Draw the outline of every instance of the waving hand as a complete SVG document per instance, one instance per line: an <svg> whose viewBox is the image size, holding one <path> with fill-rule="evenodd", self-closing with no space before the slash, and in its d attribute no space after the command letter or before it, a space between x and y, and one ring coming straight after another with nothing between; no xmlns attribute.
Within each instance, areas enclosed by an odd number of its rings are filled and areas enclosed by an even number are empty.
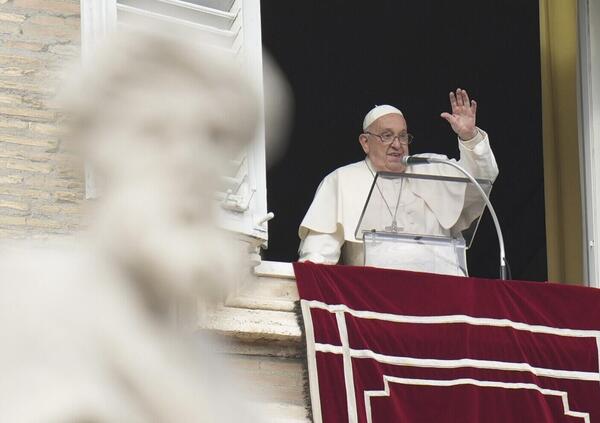
<svg viewBox="0 0 600 423"><path fill-rule="evenodd" d="M463 140L467 140L472 138L477 134L476 127L476 116L477 104L475 100L469 100L468 91L458 88L455 93L450 91L449 96L452 114L446 112L441 113L441 117L445 119L451 126L454 132Z"/></svg>

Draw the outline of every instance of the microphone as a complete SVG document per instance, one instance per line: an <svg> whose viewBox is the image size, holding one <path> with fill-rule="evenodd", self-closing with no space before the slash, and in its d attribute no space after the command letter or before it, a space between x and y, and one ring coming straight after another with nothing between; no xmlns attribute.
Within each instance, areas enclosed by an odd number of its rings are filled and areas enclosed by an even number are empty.
<svg viewBox="0 0 600 423"><path fill-rule="evenodd" d="M404 165L419 164L426 164L431 163L430 159L425 157L409 156L403 156L402 158L402 162Z"/></svg>

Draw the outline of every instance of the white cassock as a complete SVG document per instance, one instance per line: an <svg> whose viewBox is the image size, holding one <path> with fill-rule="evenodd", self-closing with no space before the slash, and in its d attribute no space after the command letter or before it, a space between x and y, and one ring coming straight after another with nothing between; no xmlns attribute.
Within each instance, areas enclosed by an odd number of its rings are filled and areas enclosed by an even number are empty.
<svg viewBox="0 0 600 423"><path fill-rule="evenodd" d="M316 263L335 264L339 262L352 265L364 265L364 260L362 240L356 239L355 232L373 181L372 166L367 159L337 169L325 177L319 186L314 199L299 228L300 245L299 250L299 261L309 260ZM398 211L398 223L407 233L448 236L468 227L473 220L482 212L482 199L474 187L468 188L466 184L432 184L407 179L398 189L397 193L382 192L383 197L394 198L401 194L402 201L397 207L391 206L389 213ZM473 139L465 141L459 140L460 159L458 163L476 178L488 179L493 182L498 174L498 168L486 133L478 128L478 133ZM457 170L444 164L428 164L419 166L414 173L448 176L464 176ZM424 154L418 156L448 158L442 155ZM383 215L389 210L382 210ZM410 167L406 172L411 173Z"/></svg>

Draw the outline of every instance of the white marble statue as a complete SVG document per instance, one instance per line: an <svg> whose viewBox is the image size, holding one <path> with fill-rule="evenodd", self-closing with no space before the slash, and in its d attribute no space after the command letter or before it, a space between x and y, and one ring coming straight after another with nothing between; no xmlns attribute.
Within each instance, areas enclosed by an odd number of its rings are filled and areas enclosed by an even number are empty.
<svg viewBox="0 0 600 423"><path fill-rule="evenodd" d="M170 304L179 299L200 298L209 304L223 297L243 266L236 245L214 226L214 193L224 164L253 139L259 110L252 88L225 59L201 52L183 40L153 34L123 33L100 49L97 59L73 81L65 97L71 129L69 140L74 141L101 181L102 195L95 203L88 230L74 240L41 246L3 246L0 265L0 421L26 423L244 422L253 421L235 396L235 385L205 349L191 349L175 332L168 318Z"/></svg>

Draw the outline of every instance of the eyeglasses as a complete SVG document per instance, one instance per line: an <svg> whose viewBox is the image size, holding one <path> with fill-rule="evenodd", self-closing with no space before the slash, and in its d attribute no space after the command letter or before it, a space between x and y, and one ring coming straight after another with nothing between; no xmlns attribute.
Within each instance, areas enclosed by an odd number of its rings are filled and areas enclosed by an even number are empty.
<svg viewBox="0 0 600 423"><path fill-rule="evenodd" d="M376 137L380 139L381 143L385 145L391 145L395 140L397 138L401 144L407 145L412 143L414 136L408 133L404 133L399 135L395 135L391 133L377 134L366 131L365 130L365 134L371 135Z"/></svg>

